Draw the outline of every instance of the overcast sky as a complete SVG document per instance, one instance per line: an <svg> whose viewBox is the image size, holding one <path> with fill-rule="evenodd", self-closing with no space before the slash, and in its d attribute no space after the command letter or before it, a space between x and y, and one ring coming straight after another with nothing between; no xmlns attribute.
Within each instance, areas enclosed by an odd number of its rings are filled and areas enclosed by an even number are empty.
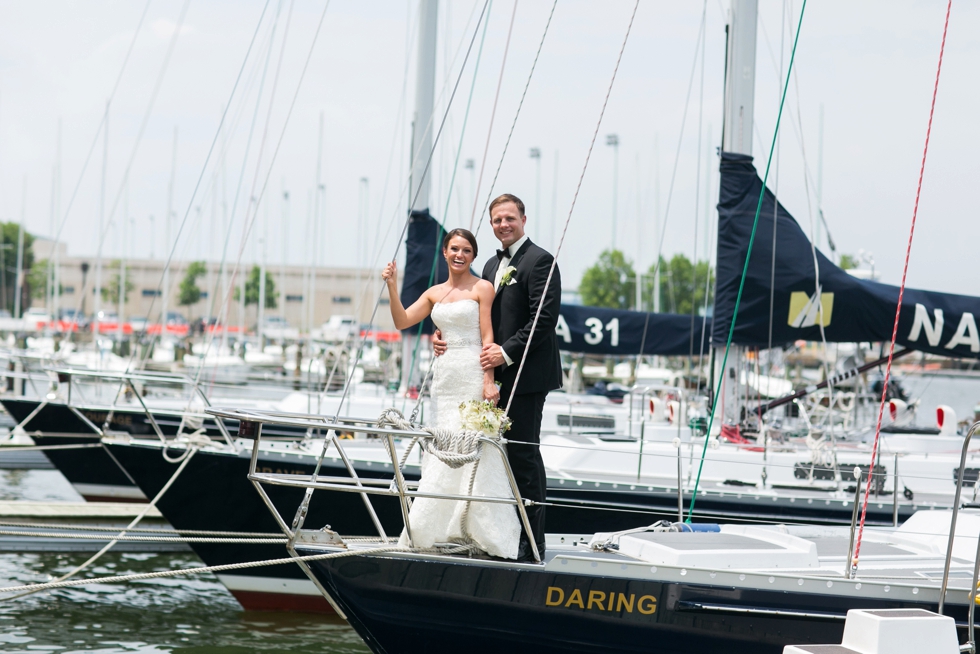
<svg viewBox="0 0 980 654"><path fill-rule="evenodd" d="M165 223L175 127L177 140L171 239L187 214L177 258L219 260L225 235L230 234L229 261L237 259L249 198L268 185L243 261L261 258L263 234L268 262L304 263L312 256L309 226L316 175L319 115L324 115L320 264L364 267L392 254L405 212L418 11L417 2L331 0L315 45L313 41L324 1L271 0L260 25L264 2L187 0L187 15L173 40L185 1L153 0L138 33L144 0L67 2L2 0L0 7L0 220L18 220L23 209L29 231L50 235L65 217L63 235L73 256L97 252L104 141L95 137L117 78L123 72L109 111L106 214L117 204L104 246L106 257L119 257L123 248L160 258L169 250ZM769 184L807 232L815 211L820 177L824 211L839 252L871 251L882 282L900 281L945 13L945 2L820 2L807 5L777 159ZM665 226L664 254L715 252L704 240L717 196L716 148L721 130L726 1L641 3L560 256L566 286L576 286L582 272L611 243L614 206L617 244L646 269L657 253L656 225ZM494 191L517 193L527 202L530 236L550 248L568 213L634 3L559 1ZM953 8L909 276L911 286L980 296L980 277L975 273L980 224L975 216L978 132L977 38L980 7L961 2ZM482 208L552 5L548 0L519 2L492 129L490 120L514 3L494 0L476 77L478 38L462 75L432 167L432 212L450 226L469 226L477 187ZM760 0L754 152L762 167L772 138L778 104L780 56L786 66L801 3ZM441 120L484 0L440 3L436 115ZM61 128L60 212L52 219L59 121ZM206 169L205 159L230 96L226 128ZM611 132L619 136L618 194L614 190L614 149L604 143ZM698 37L703 7L706 11L703 76ZM479 236L486 255L495 243L485 224ZM530 148L541 152L539 180ZM820 107L824 115L821 175ZM447 203L457 153L456 182ZM122 181L132 160L127 194Z"/></svg>

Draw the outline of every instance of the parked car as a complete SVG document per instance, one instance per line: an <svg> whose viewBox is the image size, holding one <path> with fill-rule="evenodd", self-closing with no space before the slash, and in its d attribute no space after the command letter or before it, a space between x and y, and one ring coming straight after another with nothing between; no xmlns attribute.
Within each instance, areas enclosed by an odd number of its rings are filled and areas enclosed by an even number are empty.
<svg viewBox="0 0 980 654"><path fill-rule="evenodd" d="M27 329L41 329L47 326L51 321L51 316L44 307L31 307L24 312L22 318Z"/></svg>
<svg viewBox="0 0 980 654"><path fill-rule="evenodd" d="M77 325L78 329L85 330L89 325L89 319L81 312L73 308L61 308L58 313L58 318L60 322L72 324L73 323Z"/></svg>
<svg viewBox="0 0 980 654"><path fill-rule="evenodd" d="M264 317L262 325L262 333L267 339L282 340L295 339L299 337L298 329L291 327L286 319L280 316L276 315Z"/></svg>
<svg viewBox="0 0 980 654"><path fill-rule="evenodd" d="M181 314L177 312L167 312L166 319L165 323L169 326L181 326L188 325L187 319Z"/></svg>
<svg viewBox="0 0 980 654"><path fill-rule="evenodd" d="M334 315L329 318L327 322L322 324L320 331L321 339L327 342L341 342L346 340L354 331L357 327L357 322L354 316L346 315Z"/></svg>

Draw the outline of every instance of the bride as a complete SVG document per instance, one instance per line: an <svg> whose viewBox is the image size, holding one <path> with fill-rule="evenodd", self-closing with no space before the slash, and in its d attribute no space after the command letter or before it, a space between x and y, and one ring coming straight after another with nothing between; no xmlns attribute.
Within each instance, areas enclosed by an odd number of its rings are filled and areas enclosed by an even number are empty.
<svg viewBox="0 0 980 654"><path fill-rule="evenodd" d="M389 292L391 314L396 328L403 331L431 316L449 346L446 353L435 359L431 390L435 418L434 427L458 431L461 427L460 405L470 401L488 400L495 403L499 400L499 390L494 381L493 370L483 371L480 362L481 346L494 343L491 321L491 308L495 292L492 284L471 274L470 267L479 252L474 234L465 229L453 229L444 237L442 253L448 264L449 276L447 281L429 288L410 308L403 307L397 291L397 270L394 262L388 264L382 274ZM471 502L466 526L462 524L465 502L416 497L409 513L413 544L418 547L431 547L436 543L466 542L467 533L473 543L490 555L517 559L520 527L514 506L501 503ZM422 461L419 492L468 495L473 463L453 469L426 453ZM513 498L502 460L496 447L483 447L473 488L473 496Z"/></svg>

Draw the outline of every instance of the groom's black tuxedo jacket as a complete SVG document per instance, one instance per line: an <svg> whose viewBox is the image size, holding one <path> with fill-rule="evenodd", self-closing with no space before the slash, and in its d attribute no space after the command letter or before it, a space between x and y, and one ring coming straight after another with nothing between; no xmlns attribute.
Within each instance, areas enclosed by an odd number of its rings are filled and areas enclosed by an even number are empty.
<svg viewBox="0 0 980 654"><path fill-rule="evenodd" d="M498 367L495 372L495 379L502 384L502 392L511 393L524 351L530 336L530 346L518 387L513 394L545 393L562 387L562 372L557 338L555 330L559 319L561 296L561 281L557 265L546 293L539 321L531 338L531 327L554 259L552 255L527 239L508 265L516 268L511 284L503 284L497 289L492 308L492 324L495 340L513 361L513 365ZM483 269L483 278L493 283L501 260L495 256L489 260Z"/></svg>

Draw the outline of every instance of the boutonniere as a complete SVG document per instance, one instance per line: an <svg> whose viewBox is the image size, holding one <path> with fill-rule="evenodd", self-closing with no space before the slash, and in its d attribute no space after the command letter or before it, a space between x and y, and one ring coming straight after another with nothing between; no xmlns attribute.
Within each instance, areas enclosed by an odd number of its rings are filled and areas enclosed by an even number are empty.
<svg viewBox="0 0 980 654"><path fill-rule="evenodd" d="M508 266L503 272L500 281L500 286L504 286L511 285L517 282L514 277L514 273L516 273L516 267L512 266Z"/></svg>

